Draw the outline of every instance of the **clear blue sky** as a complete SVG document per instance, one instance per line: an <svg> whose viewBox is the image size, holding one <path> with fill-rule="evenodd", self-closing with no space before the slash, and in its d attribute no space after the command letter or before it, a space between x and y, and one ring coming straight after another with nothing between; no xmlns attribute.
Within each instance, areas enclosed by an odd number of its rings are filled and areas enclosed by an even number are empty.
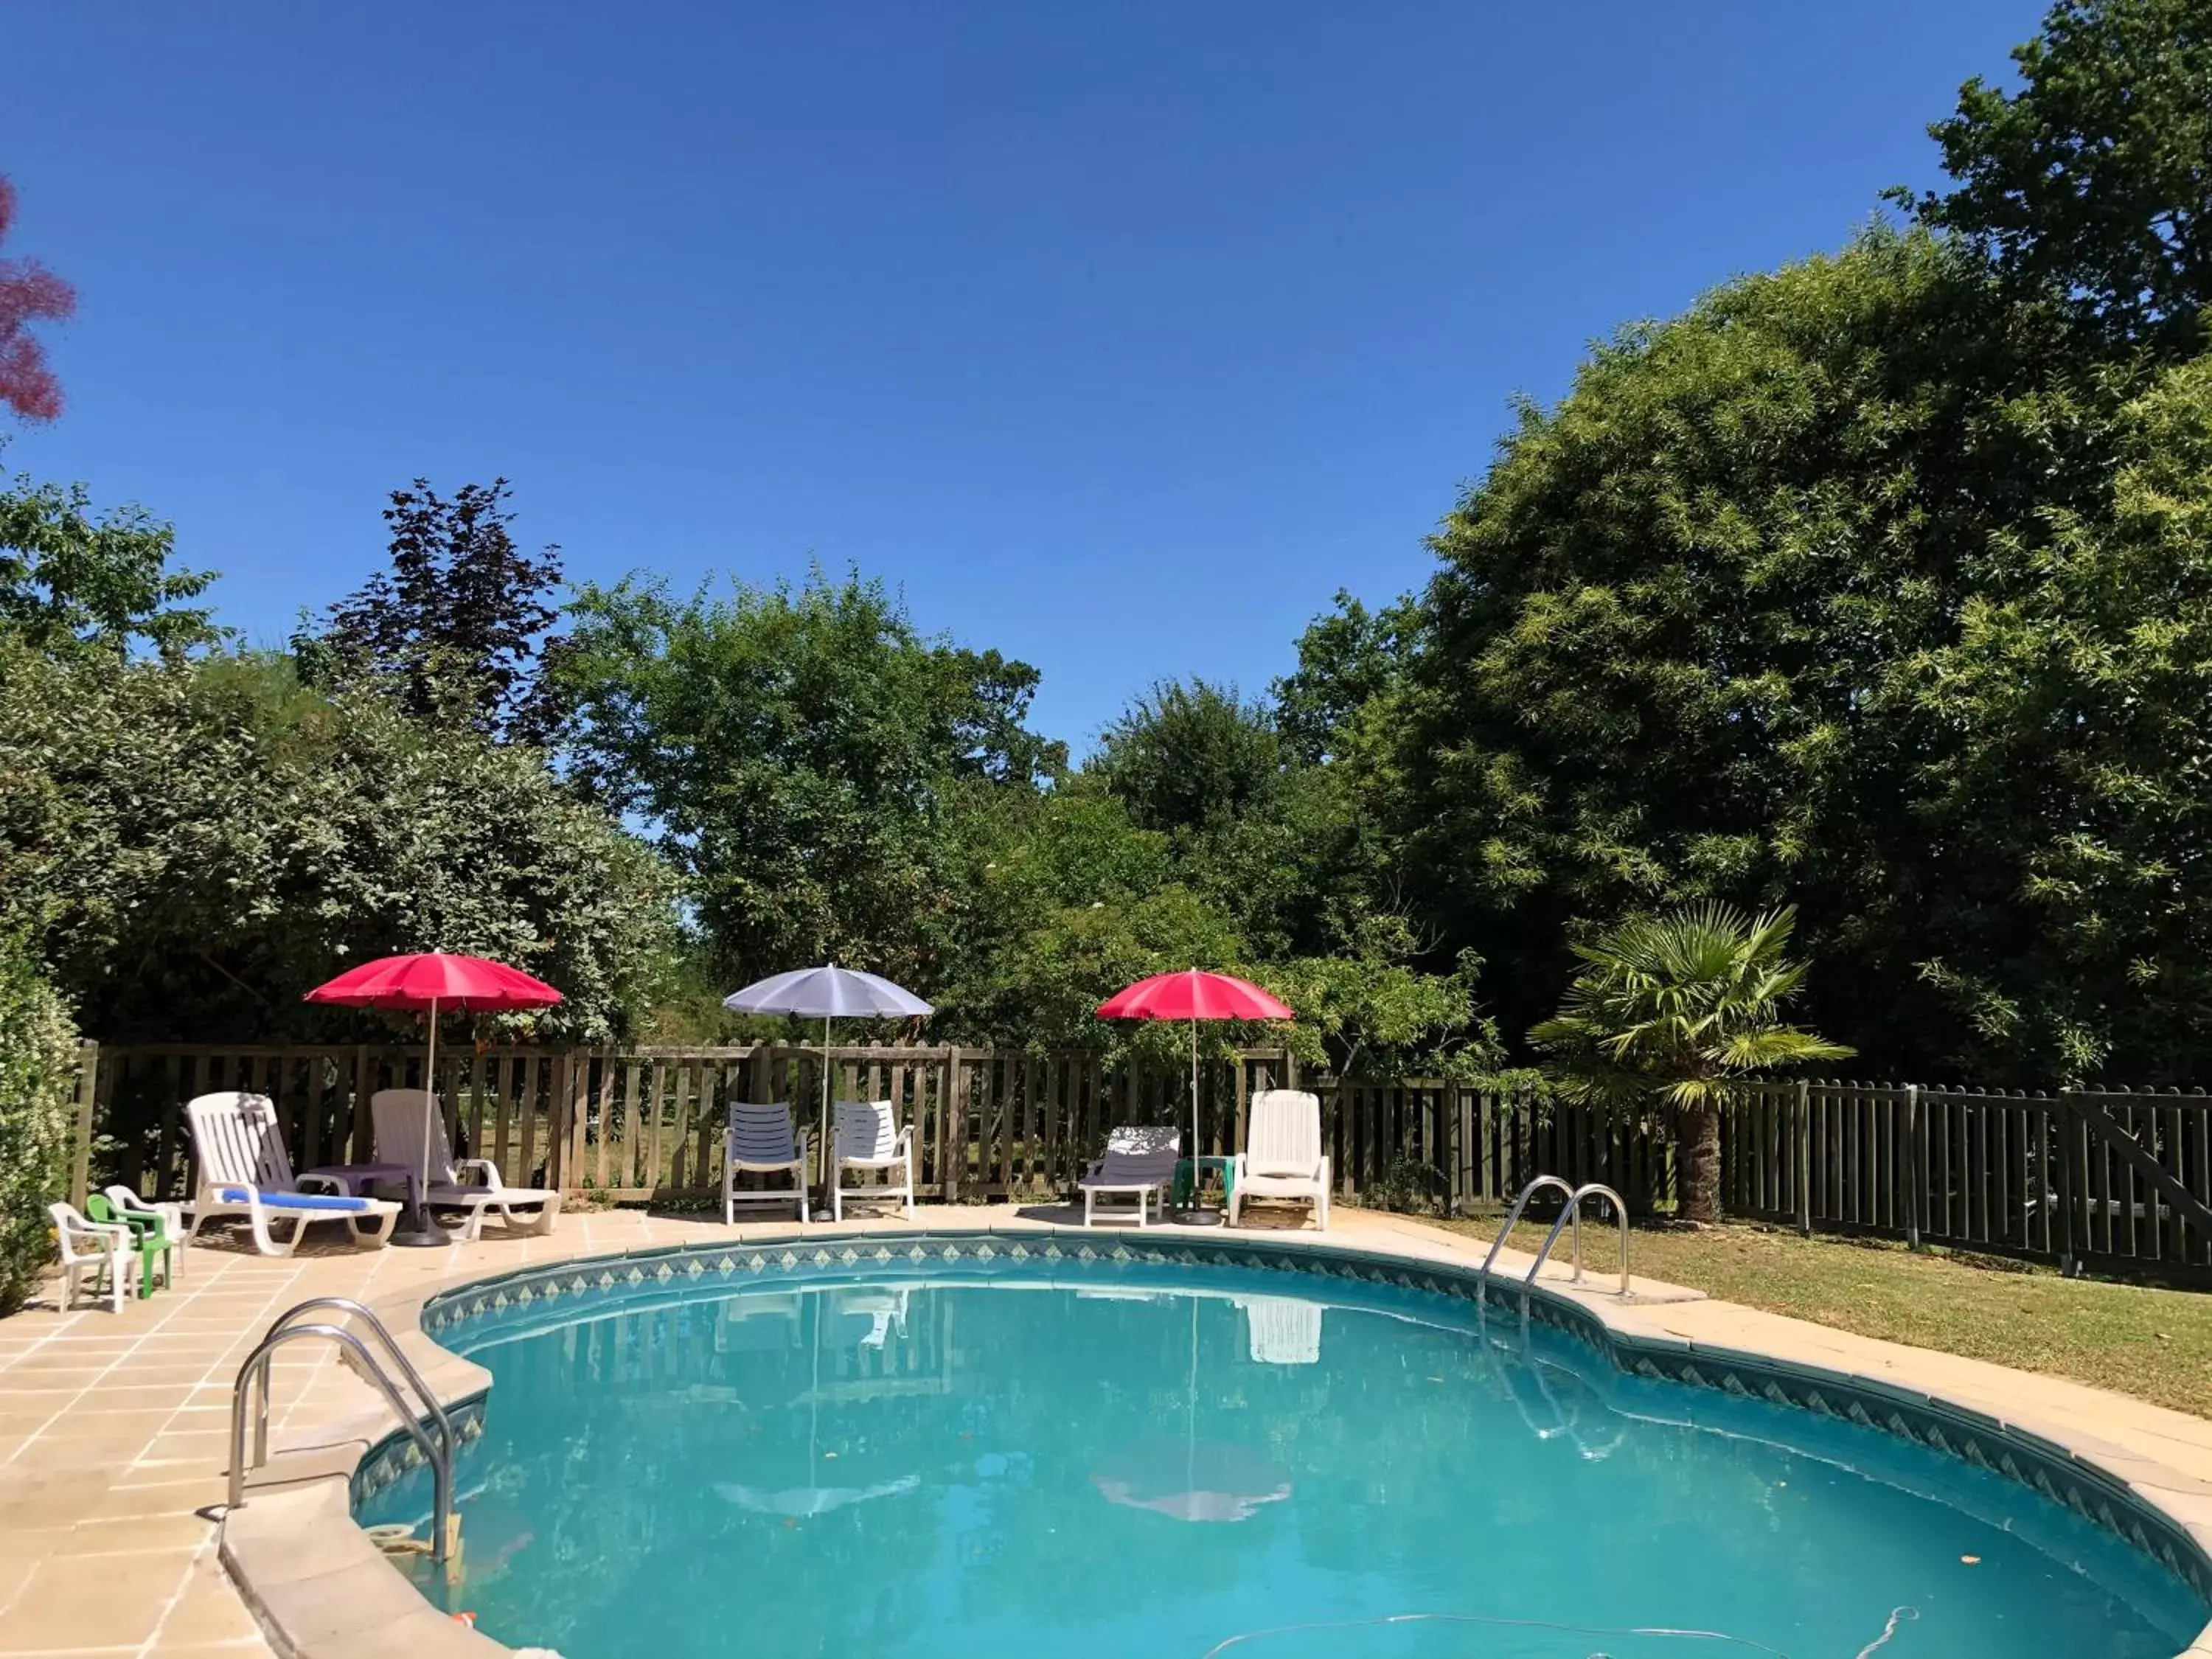
<svg viewBox="0 0 2212 1659"><path fill-rule="evenodd" d="M220 614L258 643L358 585L380 561L382 495L419 472L446 486L507 474L528 539L561 542L574 577L657 568L686 587L713 569L757 581L849 562L902 587L919 623L1040 665L1039 723L1078 747L1155 678L1197 672L1259 690L1291 664L1294 635L1340 586L1381 600L1426 579L1423 536L1487 460L1515 391L1556 398L1587 343L1626 319L1677 310L1715 281L1840 244L1888 185L1936 176L1924 126L2038 24L2034 0L1550 5L1219 0L776 4L115 4L15 0L0 15L0 162L21 198L12 252L35 253L81 289L79 318L54 338L70 408L9 446L5 463L173 520L185 562L221 569Z"/></svg>

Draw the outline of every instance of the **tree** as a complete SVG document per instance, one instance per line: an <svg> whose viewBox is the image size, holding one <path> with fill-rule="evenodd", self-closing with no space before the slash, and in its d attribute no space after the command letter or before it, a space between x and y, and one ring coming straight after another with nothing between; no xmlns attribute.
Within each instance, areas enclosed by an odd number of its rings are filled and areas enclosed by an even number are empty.
<svg viewBox="0 0 2212 1659"><path fill-rule="evenodd" d="M36 653L54 653L92 648L122 655L140 639L170 655L221 638L208 611L183 605L210 586L213 574L171 569L174 532L135 507L95 520L85 487L37 483L26 475L0 477L0 637L11 637Z"/></svg>
<svg viewBox="0 0 2212 1659"><path fill-rule="evenodd" d="M1565 1097L1631 1110L1647 1103L1655 1093L1674 1119L1680 1217L1695 1222L1716 1222L1721 1212L1719 1114L1734 1079L1799 1063L1846 1057L1854 1051L1781 1021L1781 1012L1802 988L1806 970L1785 957L1796 915L1788 907L1752 918L1728 905L1708 903L1627 920L1574 950L1580 964L1558 1014L1531 1030L1531 1042L1554 1057L1553 1069Z"/></svg>
<svg viewBox="0 0 2212 1659"><path fill-rule="evenodd" d="M2166 371L2113 417L2109 497L2051 513L2047 538L2013 548L2007 574L1963 599L1955 635L1900 663L1885 695L1911 727L1944 737L1923 747L1911 779L1909 820L1928 844L1930 877L1921 883L1921 988L1965 1030L1975 1076L2023 1063L2045 1079L2085 1081L2116 1062L2137 1082L2201 1082L2212 1043L2212 359L2201 359Z"/></svg>
<svg viewBox="0 0 2212 1659"><path fill-rule="evenodd" d="M254 653L188 661L124 661L100 654L49 659L0 642L0 930L21 930L33 943L86 1030L103 1040L276 1040L358 1032L358 1017L307 1007L301 994L351 963L397 951L438 948L486 954L525 968L562 988L564 1002L525 1023L546 1036L601 1042L622 1036L653 998L676 933L669 876L648 851L562 784L533 749L496 746L472 731L410 720L386 699L358 690L327 695L299 686L285 658Z"/></svg>
<svg viewBox="0 0 2212 1659"><path fill-rule="evenodd" d="M65 1003L40 975L36 957L19 934L0 935L0 1318L18 1310L52 1261L52 1222L46 1206L64 1194L77 1043Z"/></svg>
<svg viewBox="0 0 2212 1659"><path fill-rule="evenodd" d="M1948 1066L1962 1057L1960 1027L1916 980L1911 965L1951 951L1927 925L1936 900L1955 875L1952 845L1919 808L1961 754L1961 735L1917 698L1917 664L1953 641L1972 597L1999 598L2029 577L2058 513L2105 511L2126 370L2081 368L2060 319L2011 303L1979 262L1927 236L1874 230L1840 255L1728 284L1680 318L1627 331L1594 356L1556 409L1531 409L1432 541L1441 567L1424 600L1429 614L1403 689L1385 700L1392 757L1370 759L1393 829L1407 847L1411 912L1449 944L1480 949L1498 980L1508 1027L1525 1029L1571 969L1563 943L1580 921L1711 898L1760 907L1802 898L1809 950L1821 968L1820 1023L1900 1069Z"/></svg>
<svg viewBox="0 0 2212 1659"><path fill-rule="evenodd" d="M1332 611L1314 619L1297 641L1298 668L1274 684L1275 725L1288 751L1301 763L1316 764L1343 757L1348 732L1360 714L1395 691L1422 634L1426 613L1415 597L1406 596L1378 611L1371 611L1353 595L1340 590Z"/></svg>
<svg viewBox="0 0 2212 1659"><path fill-rule="evenodd" d="M1235 688L1194 679L1162 684L1136 701L1103 735L1098 751L1085 768L1127 805L1133 822L1143 829L1211 832L1267 804L1281 776L1285 757L1270 712L1263 703L1245 701Z"/></svg>
<svg viewBox="0 0 2212 1659"><path fill-rule="evenodd" d="M60 414L64 396L38 337L29 331L34 323L64 321L74 313L75 290L35 260L0 258L0 403L27 421L51 421ZM0 242L3 242L14 222L17 200L9 179L0 175Z"/></svg>
<svg viewBox="0 0 2212 1659"><path fill-rule="evenodd" d="M338 673L365 673L391 689L406 712L417 717L461 718L488 735L541 744L550 740L560 719L551 682L540 676L540 663L561 647L544 635L558 614L550 599L562 580L558 546L549 544L534 556L520 551L510 535L509 483L498 477L489 486L465 483L449 501L419 477L411 489L394 491L383 515L391 530L390 569L377 573L358 592L331 608L330 627L320 642L306 641L308 661L327 659Z"/></svg>
<svg viewBox="0 0 2212 1659"><path fill-rule="evenodd" d="M1064 762L1064 751L1024 726L1037 675L1028 665L922 635L881 585L854 575L834 582L817 571L805 584L673 599L660 582L633 578L612 588L585 587L573 607L573 646L556 670L579 721L568 752L578 779L618 810L644 815L669 860L682 872L714 969L738 981L828 957L921 984L936 970L932 948L948 907L947 795L964 787L1024 794Z"/></svg>
<svg viewBox="0 0 2212 1659"><path fill-rule="evenodd" d="M2069 296L2122 343L2148 342L2183 356L2197 349L2212 295L2212 0L2058 0L2037 38L2013 50L2021 86L2011 94L1975 78L1963 85L1954 115L1930 127L1956 187L1922 196L1916 207L1921 222L1966 237L2017 281Z"/></svg>

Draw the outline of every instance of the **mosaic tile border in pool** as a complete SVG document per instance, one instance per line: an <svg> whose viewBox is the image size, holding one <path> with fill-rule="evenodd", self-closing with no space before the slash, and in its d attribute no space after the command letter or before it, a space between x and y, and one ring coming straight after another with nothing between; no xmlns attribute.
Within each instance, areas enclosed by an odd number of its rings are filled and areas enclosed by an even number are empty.
<svg viewBox="0 0 2212 1659"><path fill-rule="evenodd" d="M847 1268L947 1267L988 1273L994 1263L1161 1263L1195 1268L1235 1267L1390 1285L1474 1301L1486 1299L1480 1270L1340 1247L1124 1232L1088 1237L916 1232L833 1242L809 1239L689 1246L550 1264L475 1282L435 1297L421 1310L420 1327L432 1337L504 1314L523 1318L545 1305L682 1293L702 1281L738 1282ZM1930 1398L1763 1356L1652 1343L1611 1329L1594 1311L1539 1289L1528 1316L1581 1340L1625 1373L1767 1401L1887 1432L2027 1486L2139 1549L2212 1603L2212 1559L2176 1521L2153 1508L2115 1475L2057 1445L2002 1422ZM412 1439L402 1433L374 1447L352 1479L355 1504L422 1462ZM481 1395L454 1409L457 1431L465 1440L483 1433ZM1517 1281L1491 1283L1487 1303L1521 1311Z"/></svg>

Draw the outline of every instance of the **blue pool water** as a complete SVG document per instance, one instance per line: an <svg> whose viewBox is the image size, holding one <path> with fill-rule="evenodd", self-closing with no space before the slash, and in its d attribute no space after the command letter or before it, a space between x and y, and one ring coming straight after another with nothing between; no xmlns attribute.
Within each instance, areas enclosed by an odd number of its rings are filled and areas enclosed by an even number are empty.
<svg viewBox="0 0 2212 1659"><path fill-rule="evenodd" d="M697 1287L655 1305L548 1307L532 1326L459 1324L443 1337L494 1374L483 1435L463 1460L464 1579L446 1599L506 1644L555 1647L568 1659L725 1655L750 1659L1050 1654L1063 1658L1298 1659L1785 1654L1803 1659L1983 1659L2019 1655L2170 1659L2204 1624L2206 1607L2148 1558L2022 1486L1892 1436L1784 1406L1626 1376L1572 1338L1439 1295L1272 1273L1152 1267L1089 1277L1003 1271L985 1278L878 1277ZM420 1519L426 1490L415 1475L368 1500L363 1521Z"/></svg>

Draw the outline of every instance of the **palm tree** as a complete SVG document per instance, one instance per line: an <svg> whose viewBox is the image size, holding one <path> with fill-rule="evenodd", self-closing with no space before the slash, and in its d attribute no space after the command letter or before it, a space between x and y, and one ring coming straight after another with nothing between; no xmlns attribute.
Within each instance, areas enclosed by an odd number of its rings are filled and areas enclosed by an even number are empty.
<svg viewBox="0 0 2212 1659"><path fill-rule="evenodd" d="M1796 916L1792 906L1751 917L1733 906L1707 902L1662 915L1632 917L1574 951L1582 962L1557 1016L1532 1029L1530 1041L1555 1057L1550 1069L1569 1098L1632 1109L1656 1097L1673 1109L1680 1218L1695 1222L1715 1222L1720 1216L1720 1109L1733 1082L1747 1075L1803 1062L1847 1057L1855 1051L1781 1021L1782 1006L1802 990L1806 969L1784 957Z"/></svg>

